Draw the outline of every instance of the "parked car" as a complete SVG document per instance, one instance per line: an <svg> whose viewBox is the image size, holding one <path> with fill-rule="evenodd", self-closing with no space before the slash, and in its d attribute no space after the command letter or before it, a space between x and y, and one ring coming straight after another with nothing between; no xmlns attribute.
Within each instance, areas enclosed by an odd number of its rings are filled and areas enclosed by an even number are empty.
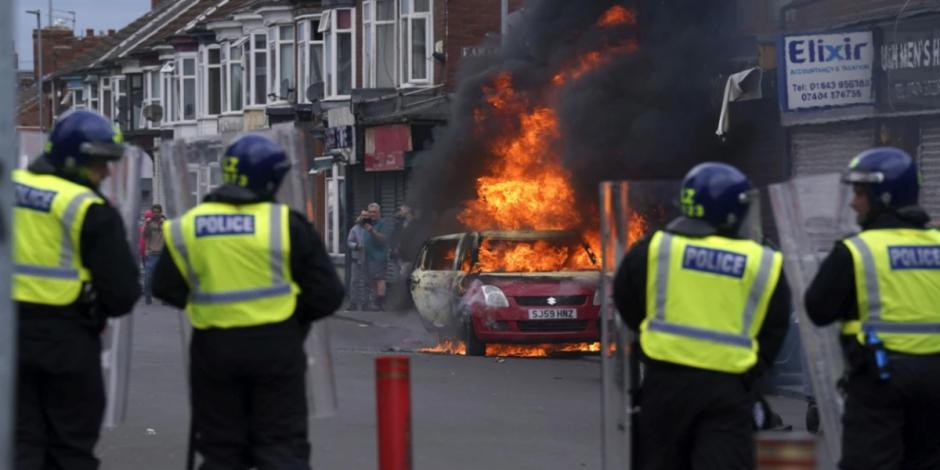
<svg viewBox="0 0 940 470"><path fill-rule="evenodd" d="M426 242L419 254L409 284L415 305L427 328L459 335L465 342L467 355L484 355L487 343L558 343L599 341L599 314L600 308L598 259L578 234L567 232L533 231L495 232L484 231L453 234L432 238Z"/></svg>

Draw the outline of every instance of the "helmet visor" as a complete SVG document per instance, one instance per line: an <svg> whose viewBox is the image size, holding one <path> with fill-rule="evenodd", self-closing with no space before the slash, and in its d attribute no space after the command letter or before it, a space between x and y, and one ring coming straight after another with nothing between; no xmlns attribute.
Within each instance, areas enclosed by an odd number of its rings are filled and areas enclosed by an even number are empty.
<svg viewBox="0 0 940 470"><path fill-rule="evenodd" d="M884 180L884 174L880 172L859 171L855 170L850 170L842 174L841 182L845 184L873 184L882 183Z"/></svg>
<svg viewBox="0 0 940 470"><path fill-rule="evenodd" d="M85 142L80 145L79 149L81 153L95 159L112 160L118 160L122 158L126 147L122 144L107 142Z"/></svg>

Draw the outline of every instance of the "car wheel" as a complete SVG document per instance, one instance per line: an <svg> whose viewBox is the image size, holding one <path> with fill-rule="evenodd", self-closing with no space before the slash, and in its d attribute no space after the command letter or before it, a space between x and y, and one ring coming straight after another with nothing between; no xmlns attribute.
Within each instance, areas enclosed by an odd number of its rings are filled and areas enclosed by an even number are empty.
<svg viewBox="0 0 940 470"><path fill-rule="evenodd" d="M464 322L465 332L464 336L466 348L466 354L469 356L485 356L486 350L486 344L477 337L474 331L472 320L468 319Z"/></svg>

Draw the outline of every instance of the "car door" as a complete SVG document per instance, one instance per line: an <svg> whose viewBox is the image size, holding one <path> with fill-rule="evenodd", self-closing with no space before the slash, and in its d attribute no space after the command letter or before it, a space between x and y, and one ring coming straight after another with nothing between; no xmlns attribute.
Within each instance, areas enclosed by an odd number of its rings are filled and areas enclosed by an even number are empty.
<svg viewBox="0 0 940 470"><path fill-rule="evenodd" d="M425 243L420 253L414 270L409 280L411 293L418 313L426 320L426 324L435 328L443 328L452 324L455 317L456 292L455 286L461 274L458 270L457 256L464 234L458 234L433 238Z"/></svg>

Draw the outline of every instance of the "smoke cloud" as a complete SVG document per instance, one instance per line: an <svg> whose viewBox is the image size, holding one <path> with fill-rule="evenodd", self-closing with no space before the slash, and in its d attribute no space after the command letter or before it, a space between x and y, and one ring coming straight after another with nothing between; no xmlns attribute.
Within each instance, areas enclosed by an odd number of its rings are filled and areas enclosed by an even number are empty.
<svg viewBox="0 0 940 470"><path fill-rule="evenodd" d="M505 134L514 123L484 121L478 126L474 121L474 110L481 107L485 98L483 90L501 72L511 73L516 91L526 95L530 102L554 107L558 114L561 137L559 152L564 166L571 174L581 207L590 208L596 206L598 183L605 180L679 178L696 162L708 160L729 160L730 151L713 135L718 116L714 95L723 57L720 46L735 3L718 0L601 0L581 1L531 0L526 6L522 21L514 26L498 55L463 61L449 125L435 136L434 150L425 161L419 161L408 192L412 205L438 214L450 222L467 201L475 198L476 178L485 175L493 157L488 151L486 136ZM606 63L547 95L553 76L585 54L633 38L640 47L634 52L611 55ZM596 28L597 19L616 4L638 11L638 25L612 28ZM456 230L455 226L447 222L438 231Z"/></svg>

